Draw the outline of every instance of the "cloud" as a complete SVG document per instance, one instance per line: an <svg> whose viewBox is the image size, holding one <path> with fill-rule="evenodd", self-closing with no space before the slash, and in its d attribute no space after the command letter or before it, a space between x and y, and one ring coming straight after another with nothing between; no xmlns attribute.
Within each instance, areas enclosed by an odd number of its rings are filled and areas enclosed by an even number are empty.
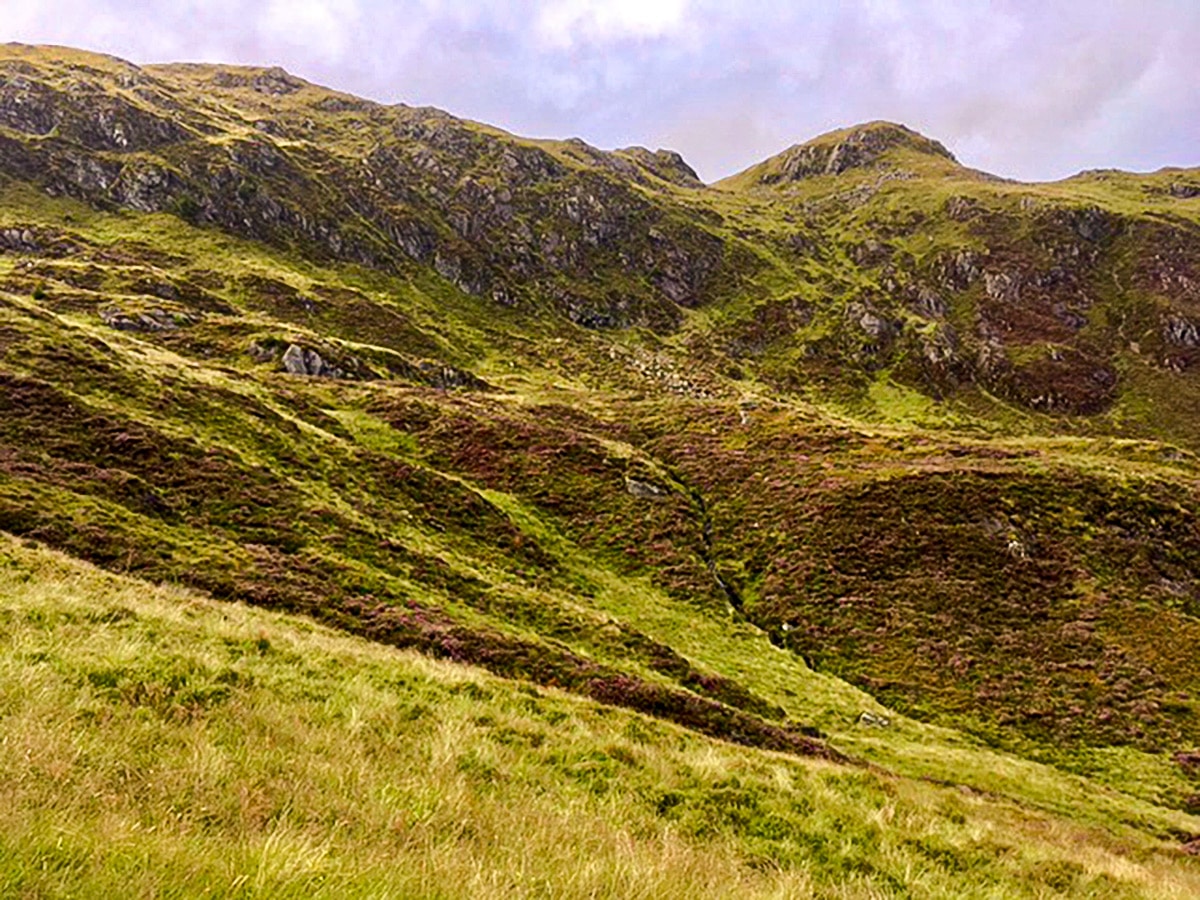
<svg viewBox="0 0 1200 900"><path fill-rule="evenodd" d="M178 0L40 0L7 10L0 37L83 46L143 62L183 59L281 65L307 78L386 102L429 104L530 135L582 137L600 146L673 144L710 180L828 129L875 118L899 120L947 143L966 163L1010 176L1034 179L1058 178L1084 167L1117 166L1140 169L1200 162L1200 53L1200 5L1188 0L1115 0L1086 4L1007 0L966 5L958 0L743 0L515 0L500 5L476 0Z"/></svg>
<svg viewBox="0 0 1200 900"><path fill-rule="evenodd" d="M264 43L282 48L290 52L315 53L328 62L341 62L352 48L361 13L357 2L353 0L269 0L258 15L257 31Z"/></svg>
<svg viewBox="0 0 1200 900"><path fill-rule="evenodd" d="M534 24L535 32L544 43L555 48L570 47L581 41L590 42L626 38L661 37L680 27L683 22L687 6L686 0L562 0L541 3Z"/></svg>

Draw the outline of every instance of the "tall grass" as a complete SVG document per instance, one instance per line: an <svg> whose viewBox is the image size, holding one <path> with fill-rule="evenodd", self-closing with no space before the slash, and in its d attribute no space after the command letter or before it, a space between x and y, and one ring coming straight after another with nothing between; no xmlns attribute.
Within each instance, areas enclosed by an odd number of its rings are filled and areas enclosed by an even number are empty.
<svg viewBox="0 0 1200 900"><path fill-rule="evenodd" d="M1200 895L1200 871L1180 854L1134 838L1116 838L1002 802L858 768L794 759L714 742L656 721L349 638L304 622L113 576L5 538L0 544L0 897L611 897L1186 896Z"/></svg>

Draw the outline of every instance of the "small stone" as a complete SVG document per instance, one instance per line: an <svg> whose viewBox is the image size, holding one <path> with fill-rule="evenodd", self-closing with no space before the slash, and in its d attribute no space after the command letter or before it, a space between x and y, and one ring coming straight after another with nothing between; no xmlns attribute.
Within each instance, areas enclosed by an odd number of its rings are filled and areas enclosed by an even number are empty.
<svg viewBox="0 0 1200 900"><path fill-rule="evenodd" d="M886 716L865 711L858 717L858 724L866 727L883 728L888 728L891 724L890 718Z"/></svg>
<svg viewBox="0 0 1200 900"><path fill-rule="evenodd" d="M649 482L627 477L626 480L626 489L629 494L640 499L661 499L668 495L669 491L665 488L659 485Z"/></svg>

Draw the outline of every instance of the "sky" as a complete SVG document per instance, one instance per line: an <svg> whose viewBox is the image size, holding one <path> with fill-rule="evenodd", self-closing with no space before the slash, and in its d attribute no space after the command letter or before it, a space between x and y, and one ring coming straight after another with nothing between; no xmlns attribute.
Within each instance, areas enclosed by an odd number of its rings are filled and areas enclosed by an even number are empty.
<svg viewBox="0 0 1200 900"><path fill-rule="evenodd" d="M578 137L605 149L637 144L679 150L706 181L716 180L827 130L876 119L900 122L946 144L967 165L1022 180L1052 180L1089 168L1156 169L1165 165L1200 166L1200 0L741 0L392 0L0 0L0 41L64 44L113 54L138 63L192 61L277 65L307 79L381 102L431 105L529 137Z"/></svg>

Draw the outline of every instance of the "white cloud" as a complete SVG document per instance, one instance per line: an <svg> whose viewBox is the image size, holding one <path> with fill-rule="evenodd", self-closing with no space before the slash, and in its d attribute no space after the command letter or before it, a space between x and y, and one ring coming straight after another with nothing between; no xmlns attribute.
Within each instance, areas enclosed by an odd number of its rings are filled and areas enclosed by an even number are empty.
<svg viewBox="0 0 1200 900"><path fill-rule="evenodd" d="M258 17L258 29L261 37L267 44L285 49L302 50L312 53L328 62L335 62L344 58L352 46L354 33L359 23L360 11L356 0L269 0Z"/></svg>
<svg viewBox="0 0 1200 900"><path fill-rule="evenodd" d="M545 45L558 49L570 47L576 44L627 38L646 38L661 37L675 31L683 24L688 5L687 0L557 0L543 0L539 7L534 24L535 32Z"/></svg>

